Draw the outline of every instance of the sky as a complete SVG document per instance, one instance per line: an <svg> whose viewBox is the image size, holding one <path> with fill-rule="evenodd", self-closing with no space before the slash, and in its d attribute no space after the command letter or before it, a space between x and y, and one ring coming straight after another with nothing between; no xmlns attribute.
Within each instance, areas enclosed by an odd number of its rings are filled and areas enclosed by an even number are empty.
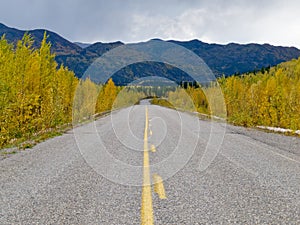
<svg viewBox="0 0 300 225"><path fill-rule="evenodd" d="M276 45L300 47L300 0L294 0L105 0L1 0L0 21L8 26L24 30L43 28L53 31L70 40L88 43L121 41L127 43L145 41L154 38L159 38L165 40L187 40L198 39L205 42L224 44L233 42L240 43L267 43Z"/></svg>

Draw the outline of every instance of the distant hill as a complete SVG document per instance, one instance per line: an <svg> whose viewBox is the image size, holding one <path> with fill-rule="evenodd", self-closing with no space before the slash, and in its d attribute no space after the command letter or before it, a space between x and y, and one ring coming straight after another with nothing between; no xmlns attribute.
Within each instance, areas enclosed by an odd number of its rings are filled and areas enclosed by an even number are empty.
<svg viewBox="0 0 300 225"><path fill-rule="evenodd" d="M46 31L48 36L49 36L48 41L50 41L52 45L52 51L56 53L56 55L68 55L72 54L74 55L79 54L82 50L82 48L71 42L70 42L59 35L53 32L47 30L39 29L27 31L24 31L13 28L10 28L0 23L0 35L1 37L4 33L6 38L9 42L15 42L21 39L24 35L27 32L32 35L35 41L35 47L38 47L42 40L44 35L45 30Z"/></svg>
<svg viewBox="0 0 300 225"><path fill-rule="evenodd" d="M213 44L209 44L202 42L198 40L186 41L188 42L169 41L187 48L191 50L203 59L207 64L213 71L217 76L224 74L228 76L232 75L236 73L243 73L256 70L260 70L262 68L276 65L282 62L288 61L292 59L300 57L300 50L294 47L280 47L274 46L267 44L262 45L256 44L248 44L244 45L232 43L225 45Z"/></svg>
<svg viewBox="0 0 300 225"><path fill-rule="evenodd" d="M79 46L79 47L84 48L88 47L92 44L87 43L75 42L73 43Z"/></svg>
<svg viewBox="0 0 300 225"><path fill-rule="evenodd" d="M209 44L196 40L183 42L170 40L169 42L177 44L187 48L202 58L217 76L223 75L228 76L239 73L243 73L261 69L261 68L271 66L300 57L300 50L293 47L279 47L266 44L262 45L254 44L241 45L232 43L227 45ZM106 52L124 44L123 42L104 43L98 42L93 44L73 43L65 39L56 33L41 29L27 31L35 38L37 48L42 39L45 31L46 31L49 37L48 40L52 45L52 50L56 55L56 60L60 65L62 63L75 72L76 76L81 77L89 66L96 59ZM158 76L166 77L179 83L181 80L190 80L189 76L179 69L161 63L145 62L128 66L117 72L113 77L116 84L123 85L128 83L140 77L157 75ZM5 33L7 41L15 42L23 37L26 31L10 28L0 23L0 37Z"/></svg>
<svg viewBox="0 0 300 225"><path fill-rule="evenodd" d="M97 42L85 48L81 48L80 54L79 54L57 55L56 60L59 64L63 63L65 65L70 69L73 70L78 77L81 77L87 69L94 61L96 59L106 52L112 49L121 45L123 45L123 43L119 42L109 43L105 43ZM114 80L116 84L122 85L124 83L120 82L116 77Z"/></svg>
<svg viewBox="0 0 300 225"><path fill-rule="evenodd" d="M86 48L87 51L92 52L100 56L106 52L114 48L125 44L119 41L117 42L108 43L104 43L98 42L93 44Z"/></svg>

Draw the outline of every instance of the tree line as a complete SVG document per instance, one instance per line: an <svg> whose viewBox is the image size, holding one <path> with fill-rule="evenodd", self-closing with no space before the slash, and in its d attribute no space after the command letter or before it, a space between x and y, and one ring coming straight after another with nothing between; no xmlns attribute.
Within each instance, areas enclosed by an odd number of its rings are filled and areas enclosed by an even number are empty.
<svg viewBox="0 0 300 225"><path fill-rule="evenodd" d="M50 45L46 40L46 33L39 49L33 49L33 45L34 41L30 35L26 35L14 45L8 43L4 35L0 41L0 135L0 147L16 139L25 138L36 132L45 130L66 123L70 122L73 94L78 81L73 72L62 66L58 68L53 54L51 54Z"/></svg>
<svg viewBox="0 0 300 225"><path fill-rule="evenodd" d="M139 86L117 87L111 79L105 84L97 84L89 79L79 80L72 71L62 65L59 68L55 60L55 55L51 53L51 44L47 42L46 33L39 48L33 48L34 39L26 33L23 38L15 44L8 43L4 35L0 40L0 148L16 141L30 139L34 134L56 128L72 122L79 122L91 118L96 114L136 104L142 98L149 96L156 96L164 98L163 104L186 110L226 117L229 122L244 126L252 126L261 125L287 128L295 130L300 129L300 58L258 72L219 78L218 82L204 88L199 85L187 85L183 87L143 87ZM155 103L160 104L158 100L154 99ZM224 96L225 104L221 101Z"/></svg>
<svg viewBox="0 0 300 225"><path fill-rule="evenodd" d="M214 83L207 87L196 87L192 85L181 86L167 94L167 100L171 103L172 107L179 108L190 111L197 111L200 113L209 114L225 118L231 123L238 125L250 127L260 125L285 128L296 130L300 130L300 58L294 60L277 65L277 66L246 74L233 76L225 78L224 76L220 78ZM165 101L161 101L161 105L166 105ZM155 103L160 103L156 99Z"/></svg>
<svg viewBox="0 0 300 225"><path fill-rule="evenodd" d="M88 78L84 80L79 80L72 71L62 65L59 68L55 60L55 55L51 53L51 44L47 42L46 32L39 48L33 48L34 41L32 37L27 34L15 44L8 43L4 35L0 40L0 148L22 141L30 139L37 134L57 129L63 125L69 124L73 121L80 122L84 119L88 119L91 115L109 110L111 109L118 94L122 92L123 99L120 99L116 107L125 106L138 99L141 95L131 90L123 90L124 88L115 86L111 79L104 85L97 84L93 82Z"/></svg>
<svg viewBox="0 0 300 225"><path fill-rule="evenodd" d="M300 129L300 58L287 62L283 63L269 69L251 74L219 79L225 98L227 109L228 120L234 124L246 126L253 126L260 125L287 128L294 130Z"/></svg>

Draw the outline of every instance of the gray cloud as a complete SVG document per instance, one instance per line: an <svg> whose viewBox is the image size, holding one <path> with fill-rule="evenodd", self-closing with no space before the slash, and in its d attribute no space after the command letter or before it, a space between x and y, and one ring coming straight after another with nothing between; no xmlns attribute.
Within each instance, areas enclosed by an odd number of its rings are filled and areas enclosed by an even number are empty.
<svg viewBox="0 0 300 225"><path fill-rule="evenodd" d="M0 14L0 21L10 26L25 29L44 28L52 30L73 41L93 42L98 41L108 42L118 40L126 42L133 42L155 38L184 40L197 39L209 42L225 43L232 42L246 43L253 42L300 47L300 18L298 14L300 2L296 0L287 1L273 0L275 1L259 0L247 1L230 0L226 1L216 0L153 0L149 1L137 0L113 0L107 1L99 0L12 0L1 3Z"/></svg>

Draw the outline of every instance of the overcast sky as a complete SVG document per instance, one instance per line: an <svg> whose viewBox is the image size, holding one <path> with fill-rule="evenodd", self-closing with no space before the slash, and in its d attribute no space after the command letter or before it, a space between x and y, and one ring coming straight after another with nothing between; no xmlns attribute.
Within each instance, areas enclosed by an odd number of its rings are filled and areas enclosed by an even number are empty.
<svg viewBox="0 0 300 225"><path fill-rule="evenodd" d="M154 38L184 40L198 39L210 43L227 43L231 42L244 43L268 43L276 45L293 46L300 48L300 0L294 0L106 0L1 0L0 17L0 22L12 27L23 29L45 28L58 33L69 40L92 43L97 41L108 42L119 40L127 43L147 40Z"/></svg>

